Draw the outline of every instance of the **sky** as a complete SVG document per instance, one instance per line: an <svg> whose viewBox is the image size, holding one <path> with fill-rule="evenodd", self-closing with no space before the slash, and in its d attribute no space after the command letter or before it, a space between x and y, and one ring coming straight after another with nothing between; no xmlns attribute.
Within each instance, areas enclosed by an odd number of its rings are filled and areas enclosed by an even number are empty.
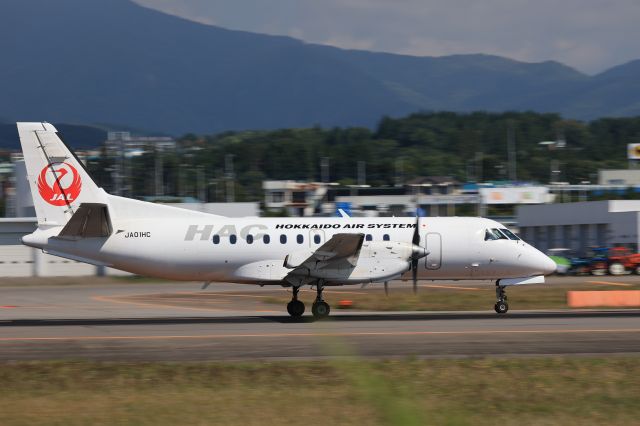
<svg viewBox="0 0 640 426"><path fill-rule="evenodd" d="M640 0L325 0L133 0L140 4L189 19L226 28L278 35L287 35L312 43L326 44L344 48L358 49L424 56L440 56L454 54L481 53L498 55L529 62L556 60L588 74L593 74L640 57Z"/></svg>

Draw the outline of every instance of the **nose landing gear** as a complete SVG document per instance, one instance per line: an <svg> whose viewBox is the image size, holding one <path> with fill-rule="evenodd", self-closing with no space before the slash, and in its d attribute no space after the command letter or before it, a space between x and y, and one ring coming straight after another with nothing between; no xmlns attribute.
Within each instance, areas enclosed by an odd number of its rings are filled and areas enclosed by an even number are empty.
<svg viewBox="0 0 640 426"><path fill-rule="evenodd" d="M509 309L507 301L506 291L505 290L505 286L501 286L497 280L496 285L496 297L497 301L494 307L496 313L501 314L505 314Z"/></svg>

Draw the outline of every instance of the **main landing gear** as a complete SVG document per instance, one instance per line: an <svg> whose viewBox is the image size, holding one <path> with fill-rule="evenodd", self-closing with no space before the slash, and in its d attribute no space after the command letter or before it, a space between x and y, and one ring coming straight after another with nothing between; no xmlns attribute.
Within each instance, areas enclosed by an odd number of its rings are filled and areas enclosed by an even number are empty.
<svg viewBox="0 0 640 426"><path fill-rule="evenodd" d="M330 312L330 305L323 300L322 294L324 287L323 282L318 282L316 286L317 290L317 296L312 306L312 313L315 319L322 319L327 317ZM294 286L292 299L287 305L287 312L294 318L299 318L305 313L305 306L303 302L297 299L300 288Z"/></svg>
<svg viewBox="0 0 640 426"><path fill-rule="evenodd" d="M330 305L324 301L322 296L323 288L323 284L320 280L316 285L317 291L317 296L315 301L312 306L312 312L313 316L317 319L321 319L325 318L329 315L330 311Z"/></svg>
<svg viewBox="0 0 640 426"><path fill-rule="evenodd" d="M305 310L305 306L303 302L298 299L298 295L300 287L295 287L294 285L293 290L293 296L291 301L287 305L287 310L290 315L294 318L299 318L304 314Z"/></svg>
<svg viewBox="0 0 640 426"><path fill-rule="evenodd" d="M505 314L508 310L507 296L506 295L505 286L501 286L497 280L496 285L496 297L497 301L494 307L495 311L499 314Z"/></svg>

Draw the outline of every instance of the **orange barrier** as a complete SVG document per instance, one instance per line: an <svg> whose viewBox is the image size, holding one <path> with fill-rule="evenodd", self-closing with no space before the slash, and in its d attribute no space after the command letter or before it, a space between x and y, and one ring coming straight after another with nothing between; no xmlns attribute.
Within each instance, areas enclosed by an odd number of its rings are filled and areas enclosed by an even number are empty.
<svg viewBox="0 0 640 426"><path fill-rule="evenodd" d="M353 307L353 302L350 300L340 300L338 306L341 309L348 309Z"/></svg>
<svg viewBox="0 0 640 426"><path fill-rule="evenodd" d="M568 306L573 308L592 307L640 307L640 290L617 290L613 291L567 291L567 302Z"/></svg>

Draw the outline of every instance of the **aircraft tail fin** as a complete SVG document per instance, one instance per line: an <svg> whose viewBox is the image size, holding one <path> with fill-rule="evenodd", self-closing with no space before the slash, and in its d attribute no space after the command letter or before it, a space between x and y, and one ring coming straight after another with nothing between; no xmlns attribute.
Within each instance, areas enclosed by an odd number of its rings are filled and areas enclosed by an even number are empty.
<svg viewBox="0 0 640 426"><path fill-rule="evenodd" d="M64 226L78 209L82 203L95 203L108 205L107 194L94 183L81 162L71 150L65 145L54 126L48 123L17 123L18 130L27 172L27 176L31 190L39 227Z"/></svg>

